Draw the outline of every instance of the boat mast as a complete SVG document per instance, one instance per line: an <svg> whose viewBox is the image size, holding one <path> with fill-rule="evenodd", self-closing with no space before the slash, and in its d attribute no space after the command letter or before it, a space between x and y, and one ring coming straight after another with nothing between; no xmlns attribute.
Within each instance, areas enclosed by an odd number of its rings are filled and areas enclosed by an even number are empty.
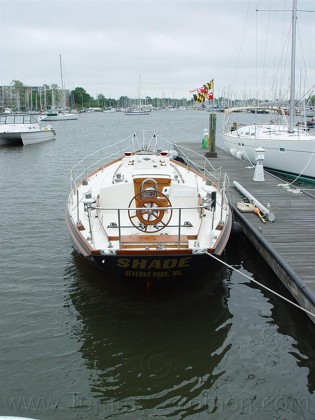
<svg viewBox="0 0 315 420"><path fill-rule="evenodd" d="M141 110L142 106L141 93L141 78L139 73L139 79L138 94L138 105L140 108Z"/></svg>
<svg viewBox="0 0 315 420"><path fill-rule="evenodd" d="M61 81L61 85L62 101L62 108L64 111L65 105L64 90L63 81L62 64L61 53L60 55L60 69Z"/></svg>
<svg viewBox="0 0 315 420"><path fill-rule="evenodd" d="M296 43L296 32L297 10L297 0L293 0L292 19L292 33L291 56L291 74L290 79L291 77L290 96L290 110L289 127L289 131L291 134L294 130L294 123L295 101L295 65Z"/></svg>

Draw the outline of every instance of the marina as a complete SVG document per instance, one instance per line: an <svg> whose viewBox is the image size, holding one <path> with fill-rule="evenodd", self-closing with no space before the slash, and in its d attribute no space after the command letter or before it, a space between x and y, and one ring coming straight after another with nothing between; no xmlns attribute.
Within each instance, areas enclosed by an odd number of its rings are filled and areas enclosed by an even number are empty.
<svg viewBox="0 0 315 420"><path fill-rule="evenodd" d="M260 147L266 150L265 166L284 175L288 174L301 177L314 182L315 178L315 137L309 133L308 124L305 117L303 122L296 123L295 119L297 103L301 103L305 109L305 98L297 100L295 91L296 77L296 52L297 12L297 0L292 0L291 35L290 74L290 95L286 101L270 101L258 103L256 107L246 108L255 114L255 121L249 125L238 124L233 113L244 111L241 107L232 108L225 111L227 118L223 136L227 151L233 155L251 162L255 162L255 150ZM267 116L267 122L257 122L257 112L265 112ZM232 113L234 123L230 124Z"/></svg>
<svg viewBox="0 0 315 420"><path fill-rule="evenodd" d="M208 1L47 2L1 1L0 144L0 420L161 420L315 420L315 224L315 109L314 0Z"/></svg>
<svg viewBox="0 0 315 420"><path fill-rule="evenodd" d="M0 201L0 211L2 223L0 273L1 278L0 311L1 379L0 414L46 420L87 418L100 419L113 417L122 418L160 417L247 418L266 419L277 413L285 419L313 418L315 413L314 326L307 314L250 280L245 275L292 301L291 295L244 234L232 236L221 259L228 265L220 264L211 280L206 270L191 281L185 281L174 287L155 288L149 293L142 287L105 277L99 268L86 263L74 250L65 222L65 206L70 188L69 171L82 157L143 128L158 131L162 137L205 154L206 149L202 148L202 133L209 123L209 113L192 111L179 112L153 111L148 119L128 118L122 113L84 113L74 122L55 121L56 140L27 147L0 147L0 170L5 200ZM245 168L249 165L219 151L223 144L220 134L223 116L218 117L217 145L219 158L210 160L216 168L229 165L229 200L235 207L240 197L232 182L236 180L273 212L276 221L263 223L255 213L242 213L269 243L276 224L287 225L282 235L290 236L289 223L280 215L291 195L281 188L271 199L266 187L269 177L265 172L266 182L253 182L254 170ZM239 178L240 166L250 173L247 179ZM289 241L286 248L287 257L293 249ZM314 261L309 253L310 266Z"/></svg>

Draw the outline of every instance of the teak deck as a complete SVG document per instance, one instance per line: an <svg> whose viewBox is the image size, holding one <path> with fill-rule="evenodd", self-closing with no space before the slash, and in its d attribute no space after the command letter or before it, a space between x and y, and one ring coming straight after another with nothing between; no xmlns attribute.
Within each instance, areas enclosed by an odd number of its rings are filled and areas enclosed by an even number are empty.
<svg viewBox="0 0 315 420"><path fill-rule="evenodd" d="M302 307L315 314L315 265L314 261L315 251L315 190L296 192L296 188L285 189L283 185L287 183L274 175L264 171L265 181L253 181L255 168L247 162L238 159L230 155L220 148L216 148L217 158L208 158L216 169L222 167L222 173L226 172L229 177L228 197L236 219L241 223L242 230L279 278ZM236 181L261 203L266 208L270 203L270 210L275 216L275 221L263 223L255 213L241 213L237 208L237 203L242 202L244 197L234 186L233 181ZM177 144L178 147L183 146L205 156L207 149L201 149L200 144L182 142ZM185 148L184 153L188 156L197 164L203 165L202 158L198 159L195 154L190 154ZM309 315L311 319L315 324L315 316Z"/></svg>
<svg viewBox="0 0 315 420"><path fill-rule="evenodd" d="M159 245L159 244L163 245L167 248L177 248L180 244L180 248L188 248L188 239L187 235L180 235L180 238L176 235L159 235L158 237L153 235L146 236L144 235L122 235L121 238L122 249L131 248L136 248L143 244L152 245Z"/></svg>

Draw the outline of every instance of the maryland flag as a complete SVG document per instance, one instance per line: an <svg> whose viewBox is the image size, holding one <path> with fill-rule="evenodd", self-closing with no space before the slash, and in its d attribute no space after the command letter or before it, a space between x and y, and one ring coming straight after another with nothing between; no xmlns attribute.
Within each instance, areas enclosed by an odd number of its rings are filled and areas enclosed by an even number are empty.
<svg viewBox="0 0 315 420"><path fill-rule="evenodd" d="M202 103L204 102L206 97L206 93L202 92L201 93L195 94L193 96L195 103Z"/></svg>
<svg viewBox="0 0 315 420"><path fill-rule="evenodd" d="M213 90L213 78L211 81L203 85L203 86L207 91L212 90Z"/></svg>
<svg viewBox="0 0 315 420"><path fill-rule="evenodd" d="M193 96L195 103L202 103L206 100L204 99L213 100L213 89L214 85L213 78L211 81L205 84L200 88L197 88L191 91L192 92L196 92L198 93L193 95Z"/></svg>

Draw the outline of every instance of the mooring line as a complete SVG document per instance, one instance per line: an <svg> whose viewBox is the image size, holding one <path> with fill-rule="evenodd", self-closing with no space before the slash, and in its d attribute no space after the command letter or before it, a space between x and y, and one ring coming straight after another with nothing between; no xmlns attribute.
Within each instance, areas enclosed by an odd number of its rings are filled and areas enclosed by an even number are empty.
<svg viewBox="0 0 315 420"><path fill-rule="evenodd" d="M243 273L237 269L226 263L219 258L212 254L205 251L205 255L206 254L229 268L245 277L251 281L282 299L288 303L303 311L309 315L310 315L315 318L315 314L311 312L292 301L283 296L266 286L262 284L254 279Z"/></svg>

